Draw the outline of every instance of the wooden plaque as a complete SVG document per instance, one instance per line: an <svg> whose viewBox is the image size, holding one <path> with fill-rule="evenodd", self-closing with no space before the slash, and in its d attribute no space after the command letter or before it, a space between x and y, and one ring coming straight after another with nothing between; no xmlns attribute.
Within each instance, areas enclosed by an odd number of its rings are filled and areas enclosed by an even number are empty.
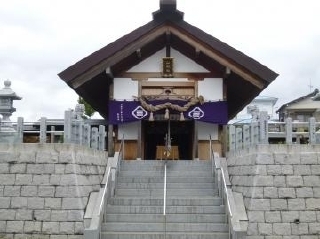
<svg viewBox="0 0 320 239"><path fill-rule="evenodd" d="M163 77L168 78L172 78L173 76L173 58L171 57L167 57L163 58Z"/></svg>

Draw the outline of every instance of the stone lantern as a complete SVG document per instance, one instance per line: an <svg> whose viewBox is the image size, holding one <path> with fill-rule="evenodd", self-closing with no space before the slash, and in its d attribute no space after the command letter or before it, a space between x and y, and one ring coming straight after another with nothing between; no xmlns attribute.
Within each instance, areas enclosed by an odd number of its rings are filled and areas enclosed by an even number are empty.
<svg viewBox="0 0 320 239"><path fill-rule="evenodd" d="M15 93L11 88L11 81L7 80L5 81L4 82L4 88L0 90L0 113L2 116L0 127L0 131L14 131L12 123L10 119L11 114L17 110L13 106L13 100L21 100L22 98Z"/></svg>

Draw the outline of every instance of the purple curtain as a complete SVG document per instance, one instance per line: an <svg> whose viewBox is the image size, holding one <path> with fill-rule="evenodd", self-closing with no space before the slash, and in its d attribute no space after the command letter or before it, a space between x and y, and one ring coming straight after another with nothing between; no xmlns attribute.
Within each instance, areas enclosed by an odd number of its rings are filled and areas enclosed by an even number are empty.
<svg viewBox="0 0 320 239"><path fill-rule="evenodd" d="M204 122L212 123L217 124L227 124L228 120L227 107L227 101L218 101L216 102L206 102L203 104L197 104L190 107L187 111L183 112L185 119L192 119ZM148 119L150 115L150 112L146 111L141 105L139 101L109 101L109 124L119 124L137 121L139 120ZM184 101L176 101L159 100L147 102L155 105L162 104L168 102L182 106L187 103ZM153 114L162 113L164 111L157 111ZM173 110L169 108L170 112L179 113Z"/></svg>

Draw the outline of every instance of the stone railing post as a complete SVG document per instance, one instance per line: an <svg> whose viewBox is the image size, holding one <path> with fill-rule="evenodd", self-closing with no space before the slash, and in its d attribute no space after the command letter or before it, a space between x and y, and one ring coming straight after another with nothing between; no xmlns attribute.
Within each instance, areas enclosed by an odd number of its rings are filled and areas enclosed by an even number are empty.
<svg viewBox="0 0 320 239"><path fill-rule="evenodd" d="M83 145L83 120L76 120L76 130L77 134L75 135L76 137L75 141L78 143L76 144Z"/></svg>
<svg viewBox="0 0 320 239"><path fill-rule="evenodd" d="M84 124L83 127L83 145L86 145L84 146L90 147L91 139L91 126L88 124Z"/></svg>
<svg viewBox="0 0 320 239"><path fill-rule="evenodd" d="M268 115L266 111L262 111L260 112L259 121L259 135L260 135L259 139L259 143L264 144L268 144Z"/></svg>
<svg viewBox="0 0 320 239"><path fill-rule="evenodd" d="M292 127L293 129L292 124L292 118L288 117L286 120L285 129L286 127L286 143L288 144L292 144Z"/></svg>
<svg viewBox="0 0 320 239"><path fill-rule="evenodd" d="M258 122L254 121L253 121L250 126L251 130L250 129L251 135L251 145L257 145L259 142L259 133Z"/></svg>
<svg viewBox="0 0 320 239"><path fill-rule="evenodd" d="M309 144L313 144L312 145L316 144L316 121L314 117L311 117L309 120Z"/></svg>
<svg viewBox="0 0 320 239"><path fill-rule="evenodd" d="M47 129L46 119L45 117L41 117L40 122L40 134L39 139L40 143L46 143L46 134L47 130L46 127Z"/></svg>
<svg viewBox="0 0 320 239"><path fill-rule="evenodd" d="M53 143L54 143L55 137L55 126L51 126L50 131L51 131L50 138L50 142Z"/></svg>
<svg viewBox="0 0 320 239"><path fill-rule="evenodd" d="M75 109L72 115L71 122L71 128L72 126L71 135L71 142L77 144L82 145L83 132L83 128L84 120L82 117L84 112L84 105L82 104L77 104L75 107Z"/></svg>
<svg viewBox="0 0 320 239"><path fill-rule="evenodd" d="M243 147L245 148L250 146L251 144L250 130L250 126L248 125L244 125L243 128Z"/></svg>
<svg viewBox="0 0 320 239"><path fill-rule="evenodd" d="M236 149L242 149L243 147L243 132L242 128L238 127L236 127Z"/></svg>
<svg viewBox="0 0 320 239"><path fill-rule="evenodd" d="M18 139L17 139L19 143L23 143L23 127L24 121L23 117L18 117L17 120L17 129Z"/></svg>
<svg viewBox="0 0 320 239"><path fill-rule="evenodd" d="M71 125L73 112L70 110L66 111L65 110L64 119L64 143L71 143L71 132L72 128Z"/></svg>
<svg viewBox="0 0 320 239"><path fill-rule="evenodd" d="M229 151L235 150L236 148L236 138L235 127L234 125L230 125L229 128Z"/></svg>
<svg viewBox="0 0 320 239"><path fill-rule="evenodd" d="M106 134L105 130L105 126L101 125L99 127L99 142L98 149L101 150L105 150L105 138Z"/></svg>
<svg viewBox="0 0 320 239"><path fill-rule="evenodd" d="M91 148L96 149L98 149L98 139L99 135L98 132L98 128L94 127L90 130L92 131L91 134Z"/></svg>

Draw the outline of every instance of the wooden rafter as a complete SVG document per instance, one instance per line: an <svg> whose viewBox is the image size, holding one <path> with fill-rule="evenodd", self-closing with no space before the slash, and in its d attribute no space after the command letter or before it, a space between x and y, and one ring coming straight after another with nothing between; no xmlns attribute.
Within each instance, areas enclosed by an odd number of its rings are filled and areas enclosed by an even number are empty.
<svg viewBox="0 0 320 239"><path fill-rule="evenodd" d="M266 86L259 78L250 73L246 71L230 60L223 57L215 52L209 47L203 44L193 37L191 37L173 26L169 25L164 25L154 29L154 30L137 41L132 43L122 50L93 67L83 74L77 77L73 80L70 85L75 89L79 87L83 84L88 81L94 76L102 72L109 67L135 52L138 54L137 50L142 48L146 44L150 43L160 35L165 34L168 36L168 32L175 35L188 44L192 45L196 49L196 53L199 52L203 52L211 58L218 62L240 76L245 80L249 82L258 88L262 89ZM186 78L201 78L224 77L220 74L216 73L207 74L207 76L202 75L198 76L195 76L196 73L175 73L175 77ZM134 76L134 73L124 73L118 76L120 77L137 78L146 78L146 75L142 76ZM152 73L155 75L148 77L155 78L162 77L157 73Z"/></svg>
<svg viewBox="0 0 320 239"><path fill-rule="evenodd" d="M239 67L230 61L229 61L221 56L214 52L209 48L201 44L197 41L191 37L184 34L177 29L171 26L166 26L170 29L168 30L173 34L177 36L184 41L189 44L192 45L199 51L205 52L208 56L214 59L222 65L226 66L227 67L232 71L237 74L241 76L243 79L248 81L260 89L263 89L265 86L260 80L243 70Z"/></svg>
<svg viewBox="0 0 320 239"><path fill-rule="evenodd" d="M137 79L156 78L163 78L162 73L163 72L125 72L114 76L116 77L114 78L128 78ZM178 73L174 73L174 78L183 78L194 79L213 78L221 78L224 76L220 73L214 72L195 73L183 72L176 72Z"/></svg>
<svg viewBox="0 0 320 239"><path fill-rule="evenodd" d="M130 55L138 49L141 49L143 46L152 41L159 36L166 33L166 28L162 27L160 27L155 29L147 35L143 36L139 41L134 42L129 45L124 49L123 50L118 52L112 56L106 59L90 69L88 71L72 80L71 84L70 84L73 88L77 88L88 81L94 76L102 72L108 67L109 67L115 63Z"/></svg>

